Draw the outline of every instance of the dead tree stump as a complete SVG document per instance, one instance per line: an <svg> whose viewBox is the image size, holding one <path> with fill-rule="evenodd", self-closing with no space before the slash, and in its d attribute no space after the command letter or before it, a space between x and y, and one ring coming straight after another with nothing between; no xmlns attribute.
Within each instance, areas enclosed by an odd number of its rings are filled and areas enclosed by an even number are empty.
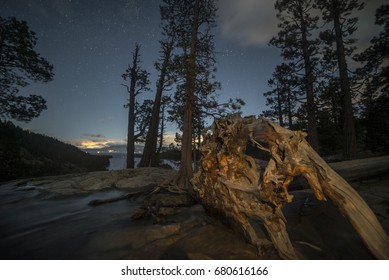
<svg viewBox="0 0 389 280"><path fill-rule="evenodd" d="M204 140L200 150L203 155L199 170L195 175L192 181L194 189L205 206L225 217L241 230L251 243L257 247L260 254L264 254L271 243L261 235L253 224L253 220L258 219L264 226L272 243L282 258L289 259L304 258L293 246L286 230L285 219L281 210L283 205L292 201L294 197L288 193L288 187L295 177L301 175L306 178L317 199L322 200L331 199L343 214L347 217L370 251L379 259L389 259L389 239L373 212L356 191L321 158L305 140L306 133L299 131L291 131L264 119L258 119L252 116L244 118L235 115L225 119L216 120L212 127L212 132L204 135ZM246 145L250 142L268 152L271 156L262 178L253 158L245 154Z"/></svg>

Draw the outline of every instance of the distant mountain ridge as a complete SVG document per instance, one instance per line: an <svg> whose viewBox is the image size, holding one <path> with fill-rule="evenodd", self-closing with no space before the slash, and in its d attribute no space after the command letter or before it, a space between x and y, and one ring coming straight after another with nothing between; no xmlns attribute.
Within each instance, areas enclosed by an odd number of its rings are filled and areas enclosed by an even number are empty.
<svg viewBox="0 0 389 280"><path fill-rule="evenodd" d="M0 121L0 181L11 180L11 179L42 176L57 175L71 173L85 172L107 170L110 156L92 155L82 151L78 148L69 144L64 143L54 138L44 135L24 130L10 122L4 122Z"/></svg>

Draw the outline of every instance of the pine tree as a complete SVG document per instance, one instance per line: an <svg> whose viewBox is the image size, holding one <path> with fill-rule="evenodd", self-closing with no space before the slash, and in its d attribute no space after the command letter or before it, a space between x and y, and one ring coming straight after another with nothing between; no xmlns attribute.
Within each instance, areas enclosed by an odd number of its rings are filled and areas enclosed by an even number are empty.
<svg viewBox="0 0 389 280"><path fill-rule="evenodd" d="M321 37L331 49L333 44L335 44L335 55L338 67L341 93L343 126L343 155L344 159L351 159L356 157L356 139L354 119L352 104L352 95L348 70L347 59L352 53L354 48L349 46L356 42L354 39L349 39L348 36L352 35L355 31L357 29L356 24L358 20L356 17L350 17L351 13L354 11L363 9L364 4L359 2L359 0L317 0L318 6L322 12L324 22L333 26L329 29L321 33Z"/></svg>
<svg viewBox="0 0 389 280"><path fill-rule="evenodd" d="M164 5L160 6L160 13L163 24L162 31L164 39L160 41L161 49L161 56L158 62L154 64L159 72L159 77L157 82L157 86L153 109L151 118L150 125L146 139L145 145L141 160L139 164L140 167L151 166L157 166L157 147L158 129L160 121L161 105L164 90L171 85L171 69L173 50L178 33L179 27L174 20L173 16L177 14L175 11L177 3L174 1L164 1Z"/></svg>
<svg viewBox="0 0 389 280"><path fill-rule="evenodd" d="M150 125L152 113L154 105L154 101L152 100L145 99L140 105L140 103L136 101L135 108L135 116L134 137L134 142L137 143L145 143L148 132Z"/></svg>
<svg viewBox="0 0 389 280"><path fill-rule="evenodd" d="M128 120L127 143L127 161L126 168L134 168L134 164L135 142L136 140L134 128L135 129L136 116L135 112L136 108L136 96L140 94L143 91L148 90L149 80L148 78L149 74L146 70L142 70L140 66L140 45L136 43L135 48L132 57L132 63L128 67L122 77L125 81L129 80L131 85L124 85L127 89L128 94L129 92L129 103L125 106L129 108Z"/></svg>
<svg viewBox="0 0 389 280"><path fill-rule="evenodd" d="M9 118L27 122L34 118L38 117L43 110L47 109L46 102L41 96L35 95L24 96L18 95L20 88L28 86L30 82L41 82L46 83L52 80L54 76L52 65L38 53L34 49L37 42L36 34L30 30L26 22L17 20L16 18L4 18L0 17L0 117L5 119Z"/></svg>
<svg viewBox="0 0 389 280"><path fill-rule="evenodd" d="M363 63L363 67L358 70L361 79L365 80L367 79L370 87L370 91L374 91L375 98L378 98L382 94L389 92L389 63L388 65L389 56L389 3L378 8L375 15L375 24L382 26L384 30L382 31L370 41L370 46L361 53L355 56L356 60Z"/></svg>
<svg viewBox="0 0 389 280"><path fill-rule="evenodd" d="M303 75L301 88L305 91L306 95L307 126L308 134L308 140L311 146L317 151L319 151L319 145L316 121L316 110L314 86L315 79L314 72L316 64L316 57L318 46L318 40L311 38L313 33L317 28L318 17L312 16L311 13L313 6L312 0L278 0L275 5L278 12L277 17L281 22L279 25L280 30L277 37L271 39L270 44L281 49L281 54L283 58L292 62L297 72Z"/></svg>
<svg viewBox="0 0 389 280"><path fill-rule="evenodd" d="M158 138L158 147L156 153L156 159L159 156L163 148L164 140L164 133L166 126L165 122L166 120L166 107L169 101L171 101L170 98L171 97L165 96L164 95L161 101L160 123L160 128Z"/></svg>
<svg viewBox="0 0 389 280"><path fill-rule="evenodd" d="M388 96L389 88L389 51L388 47L389 43L389 4L380 6L376 11L375 18L375 24L382 26L383 30L370 41L370 46L361 53L355 56L356 60L364 64L357 72L359 79L363 81L364 88L360 98L362 105L362 114L364 118L366 130L366 142L367 148L373 151L380 151L389 152L389 94Z"/></svg>
<svg viewBox="0 0 389 280"><path fill-rule="evenodd" d="M322 78L319 84L321 91L317 100L319 125L318 126L322 155L332 155L342 153L342 106L340 96L340 83L338 77L334 76L332 72L328 73L328 75L322 70Z"/></svg>
<svg viewBox="0 0 389 280"><path fill-rule="evenodd" d="M162 35L165 37L160 41L161 49L161 56L159 60L155 65L156 68L159 72L159 77L157 83L157 88L154 101L154 105L149 130L146 139L145 145L139 166L157 166L157 158L158 150L157 152L158 129L160 122L161 105L162 103L163 93L172 83L172 76L171 78L172 70L172 61L173 51L178 34L181 28L177 23L178 5L178 1L165 0L164 3L160 8L160 12L162 23Z"/></svg>
<svg viewBox="0 0 389 280"><path fill-rule="evenodd" d="M161 42L162 50L162 64L156 62L156 66L160 73L157 85L156 93L150 122L150 126L148 132L143 153L141 160L139 164L140 167L153 166L157 166L156 149L157 145L158 131L160 121L161 101L162 103L163 91L165 90L166 86L170 85L168 69L170 64L170 58L172 54L173 46L173 41L171 38L169 42Z"/></svg>
<svg viewBox="0 0 389 280"><path fill-rule="evenodd" d="M175 31L176 36L174 40L174 54L171 65L174 72L174 79L176 90L174 97L174 106L177 105L176 113L181 114L178 121L182 129L181 158L181 162L176 182L178 186L190 189L190 180L193 175L192 160L192 148L194 120L196 119L196 106L198 93L207 90L212 93L215 84L207 79L212 78L214 60L213 47L213 36L211 31L215 23L215 14L216 8L213 0L199 0L193 1L185 0L181 1L177 0L164 0L166 8L165 19Z"/></svg>
<svg viewBox="0 0 389 280"><path fill-rule="evenodd" d="M287 126L289 129L293 129L293 119L297 105L298 96L299 90L298 92L297 88L299 84L298 78L295 74L295 71L292 66L284 63L277 65L271 79L268 80L268 86L274 89L264 93L264 95L266 98L266 105L270 107L270 110L263 111L263 116L277 121L283 127Z"/></svg>
<svg viewBox="0 0 389 280"><path fill-rule="evenodd" d="M199 27L200 29L200 0L196 0L194 4L193 13L193 17L190 30L191 30L190 40L188 45L184 45L184 58L189 60L185 63L188 67L185 74L185 101L183 119L183 128L181 152L181 162L176 182L178 186L191 190L191 185L190 180L193 176L192 159L192 137L193 133L192 129L193 117L193 109L195 98L197 65L196 60L198 53ZM186 47L190 48L188 58L187 56Z"/></svg>

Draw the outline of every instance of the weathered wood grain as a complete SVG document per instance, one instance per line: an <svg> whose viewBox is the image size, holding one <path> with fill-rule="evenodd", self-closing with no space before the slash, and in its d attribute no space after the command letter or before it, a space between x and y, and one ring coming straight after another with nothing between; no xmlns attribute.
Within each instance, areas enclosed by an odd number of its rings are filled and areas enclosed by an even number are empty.
<svg viewBox="0 0 389 280"><path fill-rule="evenodd" d="M322 200L331 199L349 220L366 245L378 259L389 259L389 239L373 212L357 192L312 149L305 139L306 133L299 131L291 131L269 121L252 117L242 118L236 115L228 118L215 121L210 134L205 135L203 144L200 149L203 156L199 170L192 181L195 190L204 205L231 220L233 225L241 229L251 243L258 247L259 254L264 253L270 245L266 236L258 231L252 221L256 219L262 222L272 243L278 251L280 256L286 259L304 258L293 247L286 230L285 219L281 210L284 204L293 201L293 196L288 193L288 188L295 177L302 176L307 180L317 199ZM260 149L270 152L271 158L262 176L253 159L244 153L249 140Z"/></svg>

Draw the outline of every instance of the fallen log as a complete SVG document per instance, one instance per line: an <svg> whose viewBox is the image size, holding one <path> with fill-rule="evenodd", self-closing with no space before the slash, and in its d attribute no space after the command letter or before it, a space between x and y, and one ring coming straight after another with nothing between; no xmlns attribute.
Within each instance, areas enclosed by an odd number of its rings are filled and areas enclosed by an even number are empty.
<svg viewBox="0 0 389 280"><path fill-rule="evenodd" d="M264 254L269 246L268 239L255 228L255 220L259 220L264 226L272 243L278 251L281 257L287 259L304 258L293 246L289 238L285 225L286 221L281 210L284 204L293 201L293 196L288 193L288 189L295 176L303 176L308 182L318 200L331 199L341 212L346 216L371 252L379 259L389 259L389 239L373 212L357 192L314 151L305 139L306 133L299 131L291 131L281 127L267 120L250 117L242 118L236 115L228 118L215 121L210 134L204 135L204 140L200 150L203 155L199 169L192 181L193 186L203 204L208 208L224 216L242 231L252 244L257 246L259 254ZM245 149L249 141L272 156L263 174L262 178L253 158L245 154Z"/></svg>
<svg viewBox="0 0 389 280"><path fill-rule="evenodd" d="M378 176L381 176L385 174L389 174L389 156L379 156L381 157L376 157L346 161L329 163L329 166L345 179L345 180L349 182L366 179Z"/></svg>
<svg viewBox="0 0 389 280"><path fill-rule="evenodd" d="M359 159L339 162L328 163L329 166L344 179L348 182L353 182L370 178L383 176L389 174L389 156L378 156L380 157L375 157L363 159ZM309 184L304 178L300 176L301 177L295 177L289 188L291 190L299 190L309 188ZM262 168L266 168L266 164L265 166Z"/></svg>

